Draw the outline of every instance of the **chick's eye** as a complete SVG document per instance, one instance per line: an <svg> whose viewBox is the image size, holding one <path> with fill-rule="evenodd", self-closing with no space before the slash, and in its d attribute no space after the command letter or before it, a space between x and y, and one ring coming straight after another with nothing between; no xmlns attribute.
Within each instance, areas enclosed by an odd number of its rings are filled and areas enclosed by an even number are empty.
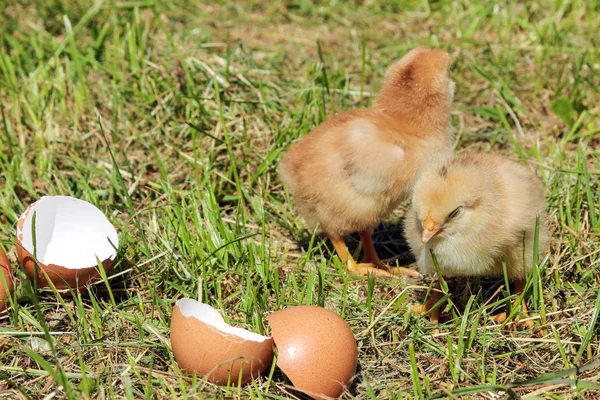
<svg viewBox="0 0 600 400"><path fill-rule="evenodd" d="M462 209L462 206L460 206L455 209L448 215L448 219L451 219L455 217L459 214Z"/></svg>

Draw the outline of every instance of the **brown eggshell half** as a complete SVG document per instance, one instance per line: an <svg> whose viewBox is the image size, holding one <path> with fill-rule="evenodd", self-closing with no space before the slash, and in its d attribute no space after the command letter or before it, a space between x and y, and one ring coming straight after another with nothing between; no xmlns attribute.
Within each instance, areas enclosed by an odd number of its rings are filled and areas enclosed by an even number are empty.
<svg viewBox="0 0 600 400"><path fill-rule="evenodd" d="M86 285L102 279L97 265L90 260L87 264L77 268L67 268L64 266L53 263L44 263L40 260L36 260L32 252L28 251L24 245L24 225L28 216L43 199L65 199L65 201L74 201L78 204L86 203L89 208L96 218L101 212L92 205L84 201L66 196L46 196L29 206L19 219L17 223L17 236L16 241L18 258L30 279L34 280L36 275L36 268L39 268L37 272L38 284L39 287L45 287L50 286L48 280L50 280L57 290L68 293L69 288L80 291L85 290ZM114 260L114 255L100 262L105 271L111 270ZM114 230L113 241L118 246L118 239ZM110 224L107 219L103 224ZM36 230L43 228L36 226ZM87 222L81 221L81 225Z"/></svg>
<svg viewBox="0 0 600 400"><path fill-rule="evenodd" d="M14 289L14 284L13 280L12 271L10 267L9 261L5 252L0 248L0 314L3 314L6 309L10 304L8 298L12 293Z"/></svg>
<svg viewBox="0 0 600 400"><path fill-rule="evenodd" d="M277 365L286 375L297 389L316 399L331 397L335 398L339 397L350 383L356 371L358 353L355 338L347 322L337 314L324 308L315 306L296 306L277 311L267 317L275 344L278 350Z"/></svg>
<svg viewBox="0 0 600 400"><path fill-rule="evenodd" d="M272 364L273 354L273 339L261 336L240 328L235 328L225 323L219 313L211 307L191 299L179 299L174 308L171 323L171 345L174 356L180 368L204 377L209 381L218 385L226 385L237 386L242 371L240 385L245 385L260 376L263 371Z"/></svg>
<svg viewBox="0 0 600 400"><path fill-rule="evenodd" d="M64 291L69 289L82 290L87 284L99 281L101 280L101 276L97 267L75 269L67 269L54 264L50 264L46 265L36 261L32 254L27 251L17 242L17 251L18 257L26 272L30 279L35 279L35 271L36 265L43 269L52 283L58 291ZM38 270L38 287L46 287L50 286L43 272ZM108 259L101 264L106 272L112 268L113 260Z"/></svg>

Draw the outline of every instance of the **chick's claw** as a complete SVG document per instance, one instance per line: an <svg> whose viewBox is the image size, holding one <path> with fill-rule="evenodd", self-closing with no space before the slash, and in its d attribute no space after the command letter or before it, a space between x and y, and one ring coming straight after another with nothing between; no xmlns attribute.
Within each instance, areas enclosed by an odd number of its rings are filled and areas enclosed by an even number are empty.
<svg viewBox="0 0 600 400"><path fill-rule="evenodd" d="M436 282L434 289L430 294L427 300L424 304L415 306L411 309L414 313L419 315L423 315L430 312L429 316L430 322L434 324L438 324L441 314L441 305L435 308L434 307L439 301L443 299L444 295L441 289L440 283Z"/></svg>
<svg viewBox="0 0 600 400"><path fill-rule="evenodd" d="M525 320L521 321L521 319L518 315L511 324L507 324L505 328L508 330L515 330L519 327L526 329L530 329L534 327L534 322L531 320ZM497 314L492 317L492 321L497 324L501 324L505 322L507 318L507 312L503 312L498 314Z"/></svg>
<svg viewBox="0 0 600 400"><path fill-rule="evenodd" d="M411 309L412 312L418 315L423 315L430 311L430 309L426 303L421 305L413 306ZM441 314L440 307L431 311L430 318L430 322L435 325L439 324L439 319ZM440 329L436 328L431 331L431 335L436 335L440 333Z"/></svg>
<svg viewBox="0 0 600 400"><path fill-rule="evenodd" d="M349 262L347 269L351 274L363 277L369 276L376 277L389 277L394 278L395 276L386 269L377 268L379 267L376 264L368 263L355 263Z"/></svg>
<svg viewBox="0 0 600 400"><path fill-rule="evenodd" d="M404 275L415 278L422 278L422 275L418 271L405 267L393 267L389 266L386 262L376 258L366 256L362 261L361 259L361 264L372 264L377 268L381 270L388 271L390 274L385 276L395 276Z"/></svg>
<svg viewBox="0 0 600 400"><path fill-rule="evenodd" d="M406 275L415 278L420 278L421 274L414 270L404 267L390 267L380 260L379 259L371 261L370 259L365 258L359 263L352 266L349 262L348 270L356 275L363 276L370 275L374 277L397 277L400 275Z"/></svg>
<svg viewBox="0 0 600 400"><path fill-rule="evenodd" d="M432 310L433 305L428 302L422 305L418 305L411 308L412 312L418 315L422 315L426 314L431 311L429 318L431 323L435 325L439 323L441 312L441 307Z"/></svg>
<svg viewBox="0 0 600 400"><path fill-rule="evenodd" d="M390 273L396 276L401 275L406 275L415 278L422 278L422 275L417 271L409 268L403 267L389 267L389 269Z"/></svg>
<svg viewBox="0 0 600 400"><path fill-rule="evenodd" d="M375 268L387 271L388 267L384 262L380 260L376 257L365 257L360 261L359 265L362 264L369 264L373 266Z"/></svg>
<svg viewBox="0 0 600 400"><path fill-rule="evenodd" d="M419 315L423 315L427 313L428 311L428 310L424 304L420 304L422 305L413 306L411 309L411 311L415 314Z"/></svg>
<svg viewBox="0 0 600 400"><path fill-rule="evenodd" d="M530 320L521 321L521 317L518 315L514 317L514 322L505 326L505 329L510 330L515 330L519 327L529 329L534 326L534 322ZM515 295L521 295L525 289L526 283L523 279L515 281ZM504 323L507 319L508 315L505 311L492 317L492 319L495 323L500 324ZM522 315L527 318L528 309L525 301L522 299L521 304ZM516 300L512 302L512 307L518 307L520 301Z"/></svg>

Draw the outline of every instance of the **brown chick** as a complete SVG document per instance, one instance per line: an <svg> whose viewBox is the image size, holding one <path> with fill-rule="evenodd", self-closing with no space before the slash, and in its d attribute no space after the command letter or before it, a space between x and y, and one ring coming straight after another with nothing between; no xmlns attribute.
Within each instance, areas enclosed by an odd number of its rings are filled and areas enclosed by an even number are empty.
<svg viewBox="0 0 600 400"><path fill-rule="evenodd" d="M515 281L515 293L520 294L524 290L526 274L532 268L536 222L539 217L538 248L544 251L548 242L548 231L545 221L544 185L527 167L500 156L479 154L461 154L436 166L432 166L425 171L414 187L411 207L405 218L405 233L419 269L424 275L436 272L430 250L434 252L441 274L445 277L468 276L503 276L503 259L505 259L508 278ZM437 289L423 306L417 307L414 311L426 313L443 297ZM430 314L431 322L439 322L439 307ZM501 322L507 317L503 314L496 317L496 321Z"/></svg>
<svg viewBox="0 0 600 400"><path fill-rule="evenodd" d="M372 229L403 200L407 197L424 164L432 157L444 153L451 153L450 109L454 90L454 82L449 78L450 56L443 50L420 47L409 52L389 68L380 94L373 108L353 110L334 117L320 125L300 141L292 145L280 164L280 177L294 199L297 212L313 226L318 223L331 240L339 257L351 273L358 275L390 276L399 273L419 276L416 272L403 268L390 270L377 256L371 238ZM358 265L348 251L343 238L351 232L359 232L364 248L364 259Z"/></svg>

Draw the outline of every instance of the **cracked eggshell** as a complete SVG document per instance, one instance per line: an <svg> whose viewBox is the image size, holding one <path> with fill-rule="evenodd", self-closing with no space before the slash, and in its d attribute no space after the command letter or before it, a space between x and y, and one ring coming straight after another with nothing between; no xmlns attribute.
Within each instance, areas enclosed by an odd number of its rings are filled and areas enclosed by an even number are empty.
<svg viewBox="0 0 600 400"><path fill-rule="evenodd" d="M324 308L315 306L294 306L270 314L267 319L272 331L272 336L278 350L277 365L291 381L295 388L316 399L321 399L331 397L336 398L340 396L351 382L356 371L358 353L356 341L350 327L345 320L335 313Z"/></svg>
<svg viewBox="0 0 600 400"><path fill-rule="evenodd" d="M218 385L227 385L228 380L232 386L236 386L242 369L241 384L245 385L258 377L272 363L273 355L273 339L249 331L226 324L219 312L210 306L191 299L184 298L177 301L173 311L170 334L172 351L179 366L188 372L203 376L209 381Z"/></svg>
<svg viewBox="0 0 600 400"><path fill-rule="evenodd" d="M116 256L118 244L118 236L115 228L98 208L88 202L67 196L45 196L28 207L18 220L17 227L17 250L19 261L24 267L31 280L35 279L36 255L38 264L46 273L57 290L79 289L90 283L102 279L98 269L98 259L106 272L110 269ZM50 285L42 272L38 270L38 286L43 287ZM36 239L32 238L35 224Z"/></svg>
<svg viewBox="0 0 600 400"><path fill-rule="evenodd" d="M8 259L6 254L2 248L0 248L0 314L3 314L6 309L10 305L8 298L12 293L14 289L14 284L12 272Z"/></svg>

